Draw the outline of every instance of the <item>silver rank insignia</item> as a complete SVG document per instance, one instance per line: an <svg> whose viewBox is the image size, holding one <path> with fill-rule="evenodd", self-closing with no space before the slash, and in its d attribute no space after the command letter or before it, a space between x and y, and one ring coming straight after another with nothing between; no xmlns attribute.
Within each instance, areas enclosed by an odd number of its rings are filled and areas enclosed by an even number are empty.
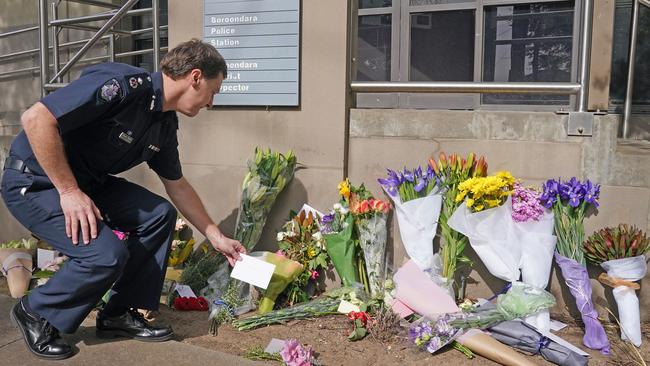
<svg viewBox="0 0 650 366"><path fill-rule="evenodd" d="M133 137L128 134L124 132L121 132L118 137L122 140L129 144L131 144L133 141Z"/></svg>
<svg viewBox="0 0 650 366"><path fill-rule="evenodd" d="M150 149L156 152L160 152L160 148L151 144L147 147Z"/></svg>
<svg viewBox="0 0 650 366"><path fill-rule="evenodd" d="M138 81L135 77L131 77L129 80L129 83L130 87L134 89L138 87Z"/></svg>
<svg viewBox="0 0 650 366"><path fill-rule="evenodd" d="M105 101L109 102L116 97L120 95L120 87L119 82L115 79L111 79L102 86L100 92L100 98Z"/></svg>

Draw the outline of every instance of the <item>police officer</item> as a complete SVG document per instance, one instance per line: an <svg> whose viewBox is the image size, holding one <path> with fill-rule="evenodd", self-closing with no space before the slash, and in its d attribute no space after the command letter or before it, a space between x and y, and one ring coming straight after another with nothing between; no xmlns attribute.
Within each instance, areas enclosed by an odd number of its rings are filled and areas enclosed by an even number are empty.
<svg viewBox="0 0 650 366"><path fill-rule="evenodd" d="M208 215L196 192L183 176L177 146L178 112L188 116L196 116L201 108L210 106L227 73L226 62L212 46L193 39L169 51L161 62L161 72L149 73L139 68L119 63L105 63L85 68L79 79L43 98L22 115L23 130L12 143L10 154L5 163L2 184L2 196L8 208L21 224L71 259L43 286L36 288L15 305L10 315L21 331L29 350L37 356L48 359L63 359L72 356L72 348L60 337L59 332L73 333L104 294L111 288L110 300L98 315L96 323L97 336L104 337L123 336L145 341L163 341L173 336L171 327L153 327L134 308L157 310L177 215L175 207L233 264L245 250L239 242L224 236ZM172 203L140 186L114 176L145 161L160 178ZM128 232L128 239L122 241L112 230Z"/></svg>

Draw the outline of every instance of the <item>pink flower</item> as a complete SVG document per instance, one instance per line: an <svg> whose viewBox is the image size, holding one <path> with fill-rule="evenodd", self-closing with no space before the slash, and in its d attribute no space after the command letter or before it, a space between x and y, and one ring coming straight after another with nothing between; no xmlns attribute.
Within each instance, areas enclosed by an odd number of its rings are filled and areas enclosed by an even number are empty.
<svg viewBox="0 0 650 366"><path fill-rule="evenodd" d="M316 280L319 276L319 273L317 271L314 270L311 272L311 276L310 276L312 280Z"/></svg>
<svg viewBox="0 0 650 366"><path fill-rule="evenodd" d="M538 221L544 213L544 208L539 201L540 197L540 192L530 188L526 188L517 183L515 183L514 191L512 197L512 217L515 222L524 222L533 220Z"/></svg>
<svg viewBox="0 0 650 366"><path fill-rule="evenodd" d="M295 339L286 340L283 349L279 352L287 366L311 366L313 361L312 349L306 349Z"/></svg>
<svg viewBox="0 0 650 366"><path fill-rule="evenodd" d="M275 253L276 255L286 258L286 257L285 253L281 250L277 250Z"/></svg>

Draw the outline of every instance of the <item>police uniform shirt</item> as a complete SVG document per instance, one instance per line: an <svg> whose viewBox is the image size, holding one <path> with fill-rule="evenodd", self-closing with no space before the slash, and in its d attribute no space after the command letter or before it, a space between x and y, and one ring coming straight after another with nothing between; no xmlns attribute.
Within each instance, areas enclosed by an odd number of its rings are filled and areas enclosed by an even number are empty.
<svg viewBox="0 0 650 366"><path fill-rule="evenodd" d="M104 63L86 68L79 78L67 86L44 97L41 101L56 118L68 161L80 187L88 189L97 183L102 184L108 174L119 174L145 161L160 176L169 180L176 180L183 177L179 159L177 138L178 120L175 111L162 112L163 95L162 74L158 72L150 74L142 69L119 63ZM12 153L26 162L27 166L39 169L24 132L20 133L12 145Z"/></svg>

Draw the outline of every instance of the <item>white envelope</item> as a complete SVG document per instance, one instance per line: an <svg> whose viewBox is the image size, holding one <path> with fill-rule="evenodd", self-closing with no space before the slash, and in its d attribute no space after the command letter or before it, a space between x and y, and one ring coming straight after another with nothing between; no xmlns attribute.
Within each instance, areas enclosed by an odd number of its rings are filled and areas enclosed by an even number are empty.
<svg viewBox="0 0 650 366"><path fill-rule="evenodd" d="M275 269L275 265L245 254L241 254L242 261L237 261L231 273L231 277L250 284L263 289L267 288L270 282L272 276Z"/></svg>

